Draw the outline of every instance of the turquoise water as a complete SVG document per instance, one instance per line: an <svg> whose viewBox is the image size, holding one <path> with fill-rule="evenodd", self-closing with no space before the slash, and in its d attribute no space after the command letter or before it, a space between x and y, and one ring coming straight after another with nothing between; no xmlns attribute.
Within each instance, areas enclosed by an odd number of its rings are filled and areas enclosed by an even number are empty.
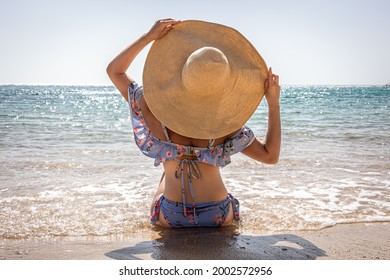
<svg viewBox="0 0 390 280"><path fill-rule="evenodd" d="M153 167L153 160L142 156L134 144L127 106L120 94L112 87L76 86L0 86L0 237L9 238L53 236L102 235L150 230L148 219L149 205L163 169ZM281 158L278 164L270 166L255 162L241 155L233 156L233 163L221 171L229 189L241 202L242 220L241 229L248 231L266 231L319 229L341 223L380 221L390 221L390 88L380 87L367 87L304 86L282 88L281 106L283 137ZM266 130L267 103L262 102L249 124L259 138L263 138Z"/></svg>

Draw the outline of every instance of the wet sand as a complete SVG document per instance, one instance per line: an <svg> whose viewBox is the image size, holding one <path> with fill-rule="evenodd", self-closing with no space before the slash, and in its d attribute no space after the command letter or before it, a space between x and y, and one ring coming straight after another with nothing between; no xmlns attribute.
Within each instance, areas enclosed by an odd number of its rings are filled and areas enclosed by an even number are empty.
<svg viewBox="0 0 390 280"><path fill-rule="evenodd" d="M390 260L390 223L362 223L360 224L344 224L316 231L272 232L253 233L241 232L236 228L212 229L185 229L181 230L163 229L151 229L149 233L99 237L61 237L41 239L19 240L0 239L0 259L21 260L89 260L110 259L135 260L139 259L146 260L208 259L212 260L229 259L301 260L312 259L349 260Z"/></svg>

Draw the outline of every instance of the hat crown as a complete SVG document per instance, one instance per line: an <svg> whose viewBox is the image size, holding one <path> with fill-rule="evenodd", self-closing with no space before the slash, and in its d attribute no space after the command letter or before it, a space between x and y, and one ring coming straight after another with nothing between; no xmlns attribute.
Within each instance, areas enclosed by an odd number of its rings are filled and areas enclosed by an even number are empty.
<svg viewBox="0 0 390 280"><path fill-rule="evenodd" d="M190 92L205 96L213 94L217 91L222 91L230 76L230 68L229 63L224 53L219 49L212 47L202 47L191 54L187 59L182 70L182 81L185 88Z"/></svg>

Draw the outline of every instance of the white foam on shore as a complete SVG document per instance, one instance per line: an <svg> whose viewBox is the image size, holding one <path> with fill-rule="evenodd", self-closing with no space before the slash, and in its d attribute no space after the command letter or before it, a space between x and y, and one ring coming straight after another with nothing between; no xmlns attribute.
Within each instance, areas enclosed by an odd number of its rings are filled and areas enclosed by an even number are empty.
<svg viewBox="0 0 390 280"><path fill-rule="evenodd" d="M350 223L384 221L390 221L390 209L389 190L384 179L377 176L375 180L369 180L356 172L351 172L340 169L330 178L324 174L309 172L296 172L292 174L282 163L281 166L270 169L258 169L259 165L252 165L252 168L240 170L240 166L224 171L225 182L232 194L240 200L242 221L241 226L243 230L276 230L274 231L320 229L340 223ZM137 232L150 229L149 218L150 203L156 187L156 175L142 172L127 181L122 179L104 184L85 184L80 181L68 186L58 186L28 195L12 195L9 189L4 189L0 202L1 209L0 218L0 236L10 238L40 237L45 236L110 235L114 233ZM356 174L356 177L345 178L342 174Z"/></svg>

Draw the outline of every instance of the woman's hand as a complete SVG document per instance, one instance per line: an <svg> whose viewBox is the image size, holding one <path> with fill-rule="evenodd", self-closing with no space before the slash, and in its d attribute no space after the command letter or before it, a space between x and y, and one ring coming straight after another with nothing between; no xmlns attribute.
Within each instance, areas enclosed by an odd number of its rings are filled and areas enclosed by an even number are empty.
<svg viewBox="0 0 390 280"><path fill-rule="evenodd" d="M279 106L280 93L279 76L272 73L272 69L270 66L268 73L268 77L266 81L265 82L265 96L269 107Z"/></svg>
<svg viewBox="0 0 390 280"><path fill-rule="evenodd" d="M146 33L146 35L149 39L153 41L153 40L160 39L166 35L171 29L175 28L175 26L181 22L170 18L165 19L157 20L150 30Z"/></svg>

